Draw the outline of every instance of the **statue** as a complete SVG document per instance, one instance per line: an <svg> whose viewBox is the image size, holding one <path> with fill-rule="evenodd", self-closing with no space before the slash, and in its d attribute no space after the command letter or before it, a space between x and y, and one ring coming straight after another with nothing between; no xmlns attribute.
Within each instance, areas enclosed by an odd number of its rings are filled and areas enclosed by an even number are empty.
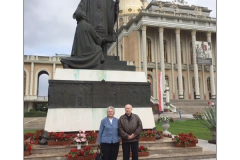
<svg viewBox="0 0 240 160"><path fill-rule="evenodd" d="M87 22L88 20L86 15L84 11L78 9L75 13L75 17L77 21L77 25L76 29L72 48L71 57L66 57L61 59L61 63L63 64L63 68L90 69L104 62L104 57L102 49L100 45L105 42L105 39L101 38L94 29L92 25Z"/></svg>
<svg viewBox="0 0 240 160"><path fill-rule="evenodd" d="M73 18L76 19L76 13L79 9L85 12L88 18L90 24L91 24L98 34L98 35L106 40L106 42L101 45L101 46L103 50L104 56L107 56L107 47L108 43L110 43L115 42L117 38L116 33L114 30L114 25L116 22L118 18L119 4L119 0L114 1L112 0L81 0L76 10L73 14Z"/></svg>
<svg viewBox="0 0 240 160"><path fill-rule="evenodd" d="M72 50L71 57L66 57L61 59L61 63L63 64L63 68L91 69L100 64L104 62L104 56L107 57L107 45L110 43L115 42L117 38L114 29L114 25L118 18L119 0L114 1L112 0L81 0L76 10L73 14L73 18L76 19L78 25L76 29ZM80 18L83 16L85 18Z"/></svg>
<svg viewBox="0 0 240 160"><path fill-rule="evenodd" d="M99 35L104 38L107 36L109 36L115 33L114 30L114 25L117 20L118 16L119 1L117 0L116 2L112 0L81 0L76 10L73 15L73 18L76 19L76 11L81 10L85 12L89 20L89 23L93 25L94 28ZM102 28L97 27L102 24ZM112 39L112 43L113 42L117 39ZM110 38L108 41L110 42Z"/></svg>

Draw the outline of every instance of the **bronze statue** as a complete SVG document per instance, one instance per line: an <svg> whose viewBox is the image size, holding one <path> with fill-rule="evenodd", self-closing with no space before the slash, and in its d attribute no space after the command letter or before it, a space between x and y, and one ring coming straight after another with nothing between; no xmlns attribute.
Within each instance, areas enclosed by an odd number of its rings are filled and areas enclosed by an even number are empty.
<svg viewBox="0 0 240 160"><path fill-rule="evenodd" d="M115 42L117 38L116 33L114 30L114 25L118 18L119 0L114 1L112 0L81 0L76 10L73 14L73 18L76 19L78 25L76 29L72 50L71 57L66 57L61 59L61 63L63 64L63 68L91 69L100 64L104 62L104 56L107 57L107 45L110 43ZM82 19L82 18L83 13L84 15Z"/></svg>
<svg viewBox="0 0 240 160"><path fill-rule="evenodd" d="M73 15L73 18L76 19L76 12L79 10L81 10L85 12L88 18L90 24L92 24L92 25L96 31L101 37L106 39L107 42L114 42L116 41L116 37L112 37L116 34L114 31L114 25L118 18L118 12L119 4L119 0L116 1L116 2L112 0L81 0L76 10Z"/></svg>
<svg viewBox="0 0 240 160"><path fill-rule="evenodd" d="M104 62L104 57L101 46L100 45L106 41L97 34L92 25L87 22L88 20L86 15L84 11L80 10L75 11L75 16L77 20L77 25L76 29L72 48L71 57L66 57L61 59L61 63L62 63L64 68L75 68L88 69L93 68L98 65Z"/></svg>

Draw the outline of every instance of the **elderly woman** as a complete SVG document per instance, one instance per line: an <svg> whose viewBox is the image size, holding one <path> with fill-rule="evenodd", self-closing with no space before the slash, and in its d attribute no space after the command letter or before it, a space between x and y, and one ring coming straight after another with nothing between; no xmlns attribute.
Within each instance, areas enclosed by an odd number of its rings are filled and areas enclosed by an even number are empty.
<svg viewBox="0 0 240 160"><path fill-rule="evenodd" d="M103 156L103 160L116 160L118 155L119 146L119 142L118 125L118 119L115 117L114 116L115 111L114 107L110 106L107 109L107 117L103 119L102 118L98 135L98 143L101 147L101 149Z"/></svg>

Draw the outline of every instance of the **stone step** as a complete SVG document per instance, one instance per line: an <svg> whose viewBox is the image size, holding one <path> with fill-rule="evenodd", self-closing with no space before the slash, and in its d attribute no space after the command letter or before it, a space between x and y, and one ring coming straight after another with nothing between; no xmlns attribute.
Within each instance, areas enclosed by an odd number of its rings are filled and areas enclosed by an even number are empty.
<svg viewBox="0 0 240 160"><path fill-rule="evenodd" d="M150 154L149 156L145 157L139 157L139 160L194 160L194 159L196 160L210 158L216 158L216 153L211 151L202 151L200 152L184 153L168 154ZM117 159L118 160L122 160L123 158L119 156Z"/></svg>
<svg viewBox="0 0 240 160"><path fill-rule="evenodd" d="M203 148L197 145L196 147L175 147L173 141L172 143L171 138L165 138L160 140L152 141L141 141L140 140L139 145L143 145L149 149L150 155L151 156L145 157L139 157L139 159L143 159L150 160L154 159L169 160L183 160L198 159L215 158L216 156L216 152L209 151L203 150ZM34 145L33 148L32 154L29 156L24 157L24 159L29 160L33 160L31 159L38 160L58 160L66 160L67 158L63 156L68 153L72 148L76 148L76 144L71 144L73 145L65 146L58 146L38 145ZM122 148L120 143L118 158L119 156L118 160L122 159ZM92 148L95 152L98 144L88 144L93 147ZM82 146L83 148L87 145L83 144Z"/></svg>
<svg viewBox="0 0 240 160"><path fill-rule="evenodd" d="M151 155L158 154L171 154L182 153L197 152L201 152L203 151L202 147L197 146L195 147L148 147L149 151L150 156ZM122 156L122 150L120 147L118 156Z"/></svg>
<svg viewBox="0 0 240 160"><path fill-rule="evenodd" d="M145 157L139 157L139 160L190 160L199 159L216 158L216 152L210 151L203 151L199 152L190 152L186 153L162 154L150 154L149 156ZM40 154L32 154L28 156L24 157L24 160L67 160L67 158L63 155L67 154L64 152L62 153L58 153ZM121 160L124 159L120 156L118 156L117 160Z"/></svg>
<svg viewBox="0 0 240 160"><path fill-rule="evenodd" d="M32 154L40 154L57 153L63 152L68 153L72 148L76 148L76 144L71 144L73 145L65 146L57 146L39 145L33 145L33 149ZM173 147L174 145L170 138L165 138L163 139L162 139L154 141L141 141L139 142L139 146L142 145L149 148L150 147L155 147L159 148L166 147ZM97 144L89 144L89 146L91 146L93 150L96 150L97 148ZM120 144L119 150L121 153L121 142ZM83 144L82 143L82 147L84 147L87 145ZM152 150L154 150L153 148Z"/></svg>

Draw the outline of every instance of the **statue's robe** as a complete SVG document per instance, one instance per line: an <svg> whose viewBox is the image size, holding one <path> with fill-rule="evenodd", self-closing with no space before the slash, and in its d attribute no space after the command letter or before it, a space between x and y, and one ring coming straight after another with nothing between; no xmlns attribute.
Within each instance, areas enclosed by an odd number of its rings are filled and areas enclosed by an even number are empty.
<svg viewBox="0 0 240 160"><path fill-rule="evenodd" d="M74 20L76 18L75 15L75 14L77 10L81 10L85 12L88 18L88 22L93 26L96 31L102 38L106 38L106 40L108 43L109 39L105 37L111 37L114 33L114 25L117 20L118 16L118 15L117 11L119 6L118 3L117 3L112 0L81 0L76 10L73 15ZM115 40L116 36L113 40L114 42Z"/></svg>
<svg viewBox="0 0 240 160"><path fill-rule="evenodd" d="M102 40L103 40L97 33L94 29L92 25L88 23L83 19L78 22L78 24L76 28L74 39L72 48L71 57L66 57L61 59L61 63L63 64L67 64L69 68L88 69L94 68L96 66L104 62L104 57L101 46Z"/></svg>

